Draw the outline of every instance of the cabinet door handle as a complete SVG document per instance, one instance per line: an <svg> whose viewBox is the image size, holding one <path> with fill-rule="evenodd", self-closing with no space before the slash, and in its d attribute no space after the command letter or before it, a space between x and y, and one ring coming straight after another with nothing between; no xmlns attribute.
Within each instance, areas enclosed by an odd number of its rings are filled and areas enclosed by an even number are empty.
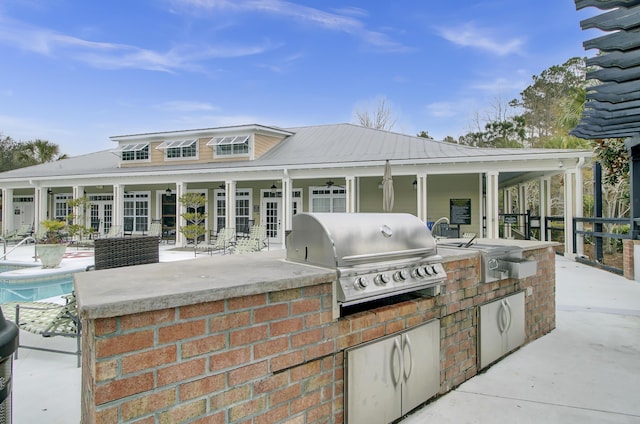
<svg viewBox="0 0 640 424"><path fill-rule="evenodd" d="M504 300L500 300L500 306L498 312L498 328L501 334L503 334L506 330L506 326L507 318L506 316L507 312Z"/></svg>
<svg viewBox="0 0 640 424"><path fill-rule="evenodd" d="M509 330L512 322L512 313L511 306L507 298L504 300L505 304L506 313L507 321L505 327L505 332Z"/></svg>
<svg viewBox="0 0 640 424"><path fill-rule="evenodd" d="M390 360L391 373L392 381L395 388L400 382L400 378L403 371L403 362L400 343L396 337L391 351ZM395 368L395 359L397 359L398 367L398 371L396 375Z"/></svg>
<svg viewBox="0 0 640 424"><path fill-rule="evenodd" d="M413 365L413 358L411 342L407 333L403 337L402 353L403 361L403 370L404 380L407 381L411 374ZM408 359L409 357L409 364L408 367L405 361L404 363L404 356L405 348L409 354Z"/></svg>

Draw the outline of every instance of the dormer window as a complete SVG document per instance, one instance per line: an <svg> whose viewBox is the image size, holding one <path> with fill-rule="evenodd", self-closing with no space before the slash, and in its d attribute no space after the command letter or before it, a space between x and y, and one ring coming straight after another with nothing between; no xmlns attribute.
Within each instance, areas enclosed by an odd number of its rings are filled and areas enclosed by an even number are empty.
<svg viewBox="0 0 640 424"><path fill-rule="evenodd" d="M149 160L149 143L135 143L133 144L122 144L117 148L112 151L112 152L121 154L121 161L142 161Z"/></svg>
<svg viewBox="0 0 640 424"><path fill-rule="evenodd" d="M247 156L249 153L249 144L251 137L250 135L242 135L238 136L213 137L206 145L214 147L215 157Z"/></svg>
<svg viewBox="0 0 640 424"><path fill-rule="evenodd" d="M197 139L190 139L186 140L179 140L167 141L163 142L155 148L159 150L165 150L165 158L169 159L190 158L197 158L198 154L197 143Z"/></svg>

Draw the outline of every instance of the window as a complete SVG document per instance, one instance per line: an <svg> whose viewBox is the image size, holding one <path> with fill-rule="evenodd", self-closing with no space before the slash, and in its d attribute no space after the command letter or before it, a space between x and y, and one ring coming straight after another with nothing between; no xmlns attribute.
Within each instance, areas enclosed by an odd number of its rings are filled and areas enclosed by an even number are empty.
<svg viewBox="0 0 640 424"><path fill-rule="evenodd" d="M312 187L310 197L310 208L311 212L346 212L346 192L345 188L333 186L331 187Z"/></svg>
<svg viewBox="0 0 640 424"><path fill-rule="evenodd" d="M249 154L249 144L251 137L250 135L243 135L239 136L228 136L212 138L206 145L214 147L215 156L221 156L225 157L234 156L245 156Z"/></svg>
<svg viewBox="0 0 640 424"><path fill-rule="evenodd" d="M247 189L236 189L236 231L241 233L248 232L252 213L251 208L251 190ZM226 226L226 201L225 190L215 190L215 214L216 230L218 231Z"/></svg>
<svg viewBox="0 0 640 424"><path fill-rule="evenodd" d="M136 161L149 160L149 143L137 143L135 144L122 144L111 152L117 153L121 153L121 161Z"/></svg>
<svg viewBox="0 0 640 424"><path fill-rule="evenodd" d="M67 201L73 199L73 196L70 194L56 194L54 200L54 219L63 221L67 221L69 216L73 211L72 207L68 205Z"/></svg>
<svg viewBox="0 0 640 424"><path fill-rule="evenodd" d="M133 231L140 232L148 230L149 214L149 198L150 196L148 192L141 192L133 193L125 193L124 198L124 218L133 217L134 227Z"/></svg>
<svg viewBox="0 0 640 424"><path fill-rule="evenodd" d="M192 139L188 140L182 140L166 141L160 144L157 149L161 150L165 150L165 158L169 159L186 158L197 158L198 154L198 146L197 139Z"/></svg>

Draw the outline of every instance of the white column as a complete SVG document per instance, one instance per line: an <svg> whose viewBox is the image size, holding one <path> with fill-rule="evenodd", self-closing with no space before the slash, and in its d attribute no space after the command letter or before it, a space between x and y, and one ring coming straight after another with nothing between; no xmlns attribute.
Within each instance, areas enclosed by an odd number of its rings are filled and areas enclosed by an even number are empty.
<svg viewBox="0 0 640 424"><path fill-rule="evenodd" d="M580 166L577 166L575 173L575 179L574 196L575 200L574 209L574 217L583 217L583 183L582 170ZM578 236L576 239L576 245L575 247L577 255L584 256L584 236ZM579 222L577 225L577 229L582 230L583 228L583 223Z"/></svg>
<svg viewBox="0 0 640 424"><path fill-rule="evenodd" d="M281 243L284 245L287 230L291 230L293 216L292 201L292 187L291 180L286 171L285 172L285 176L281 179L282 195L282 201L284 210L283 213L283 221L281 227L283 231L280 232Z"/></svg>
<svg viewBox="0 0 640 424"><path fill-rule="evenodd" d="M575 170L566 170L564 174L564 233L565 247L564 256L570 259L574 258L573 232L574 228L572 219L575 212Z"/></svg>
<svg viewBox="0 0 640 424"><path fill-rule="evenodd" d="M236 181L230 180L225 180L225 209L226 211L225 226L229 228L235 228L236 220L236 209L235 211L236 204L235 200L236 198L235 194L236 188Z"/></svg>
<svg viewBox="0 0 640 424"><path fill-rule="evenodd" d="M503 188L503 196L504 214L508 214L512 212L511 208L512 202L512 191L508 188ZM503 234L504 238L508 238L512 237L511 225L507 223L504 223L504 227Z"/></svg>
<svg viewBox="0 0 640 424"><path fill-rule="evenodd" d="M539 186L539 205L540 227L540 240L546 240L546 218L548 215L548 200L547 193L549 189L549 179L545 177L541 177L538 182Z"/></svg>
<svg viewBox="0 0 640 424"><path fill-rule="evenodd" d="M13 189L2 189L2 235L6 234L9 230L13 229Z"/></svg>
<svg viewBox="0 0 640 424"><path fill-rule="evenodd" d="M34 231L36 231L40 225L39 223L47 218L48 204L48 200L47 189L40 187L36 187L34 193L34 212L35 210L34 219Z"/></svg>
<svg viewBox="0 0 640 424"><path fill-rule="evenodd" d="M427 173L423 174L416 174L416 191L417 211L417 215L420 220L426 223L429 217L427 211L428 204L427 191Z"/></svg>
<svg viewBox="0 0 640 424"><path fill-rule="evenodd" d="M349 176L345 178L346 202L346 213L352 213L357 211L356 206L356 200L357 194L355 177Z"/></svg>
<svg viewBox="0 0 640 424"><path fill-rule="evenodd" d="M183 234L180 230L180 228L187 225L186 220L181 216L185 211L182 202L180 202L180 198L186 193L187 189L186 183L182 182L176 182L176 246L186 246L186 239Z"/></svg>
<svg viewBox="0 0 640 424"><path fill-rule="evenodd" d="M496 171L486 172L486 224L487 232L486 237L491 238L498 238L499 233L498 222L498 215L499 211L498 206L498 172Z"/></svg>
<svg viewBox="0 0 640 424"><path fill-rule="evenodd" d="M73 224L82 225L86 225L86 222L81 222L80 219L81 217L86 220L86 217L82 216L83 212L80 210L80 206L74 206L72 211L74 218L72 222ZM84 186L72 186L72 195L74 200L84 196Z"/></svg>
<svg viewBox="0 0 640 424"><path fill-rule="evenodd" d="M113 202L112 219L112 225L122 225L123 221L123 187L119 184L114 184L112 187Z"/></svg>

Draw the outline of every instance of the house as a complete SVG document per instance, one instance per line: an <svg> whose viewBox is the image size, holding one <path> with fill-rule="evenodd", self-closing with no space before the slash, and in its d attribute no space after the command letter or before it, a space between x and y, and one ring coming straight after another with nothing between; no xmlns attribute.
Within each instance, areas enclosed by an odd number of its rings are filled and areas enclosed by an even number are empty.
<svg viewBox="0 0 640 424"><path fill-rule="evenodd" d="M541 226L549 212L549 180L552 175L563 174L565 195L564 221L567 234L572 232L572 216L581 216L582 191L581 168L590 164L593 152L584 150L477 148L347 124L336 124L289 128L252 124L223 127L113 136L113 149L1 173L3 234L23 223L37 223L46 218L64 219L70 212L67 200L85 195L91 200L86 219L96 223L104 234L112 225L133 222L133 234L144 234L154 220L162 223L165 235L175 237L179 246L188 242L176 228L184 224L179 197L186 192L200 192L206 197L207 239L227 225L241 232L257 222L266 226L272 242L283 243L293 215L299 212L382 212L382 176L386 160L391 164L395 198L393 212L409 212L427 223L446 216L460 233L471 232L496 239L499 234L499 191L531 180L540 183ZM572 238L567 236L566 252L573 252Z"/></svg>

